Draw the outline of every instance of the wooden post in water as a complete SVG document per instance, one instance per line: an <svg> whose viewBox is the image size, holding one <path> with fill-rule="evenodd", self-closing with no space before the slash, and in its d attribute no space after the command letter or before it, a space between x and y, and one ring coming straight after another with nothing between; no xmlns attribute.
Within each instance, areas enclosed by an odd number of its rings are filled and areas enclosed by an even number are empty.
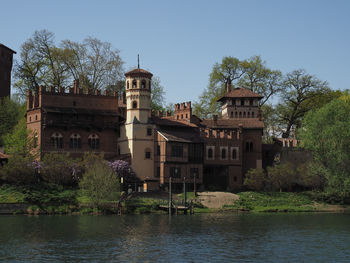
<svg viewBox="0 0 350 263"><path fill-rule="evenodd" d="M187 195L186 190L186 180L185 182L186 178L185 176L184 178L183 185L184 199L184 205L186 208L186 204L187 200L186 201L187 198L186 193Z"/></svg>
<svg viewBox="0 0 350 263"><path fill-rule="evenodd" d="M172 178L170 175L169 180L169 215L173 214L172 213Z"/></svg>

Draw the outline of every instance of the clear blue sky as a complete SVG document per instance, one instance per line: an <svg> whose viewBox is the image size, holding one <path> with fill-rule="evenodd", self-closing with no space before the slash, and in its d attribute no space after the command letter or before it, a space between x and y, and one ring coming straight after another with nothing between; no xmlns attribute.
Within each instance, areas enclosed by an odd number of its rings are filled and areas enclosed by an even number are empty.
<svg viewBox="0 0 350 263"><path fill-rule="evenodd" d="M0 29L0 42L19 52L21 44L32 35L35 30L47 29L55 34L57 43L65 39L80 41L89 35L110 43L120 50L120 54L125 63L125 70L137 65L137 54L140 54L141 67L149 70L155 75L159 76L165 89L167 102L195 101L208 83L208 76L215 62L220 62L223 56L234 56L240 59L245 59L255 55L260 55L271 69L279 69L284 73L301 68L323 80L327 80L333 89L350 89L350 1L332 0L327 1L319 0L284 0L198 1L193 0L181 1L151 0L115 1L61 0L53 1L43 0L29 1L10 0L1 2Z"/></svg>

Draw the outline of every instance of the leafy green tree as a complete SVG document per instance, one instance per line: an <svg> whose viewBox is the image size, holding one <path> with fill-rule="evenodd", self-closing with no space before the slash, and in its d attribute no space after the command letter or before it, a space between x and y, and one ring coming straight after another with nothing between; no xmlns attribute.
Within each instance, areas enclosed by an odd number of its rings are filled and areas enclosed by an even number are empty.
<svg viewBox="0 0 350 263"><path fill-rule="evenodd" d="M20 55L20 60L15 63L14 70L14 87L24 96L27 90L34 90L40 85L53 86L57 87L70 85L73 80L79 80L81 87L85 89L89 88L94 89L103 89L109 86L117 86L118 82L123 79L123 62L119 55L119 51L113 48L111 44L107 42L103 42L95 38L88 37L81 43L65 40L61 42L60 46L55 45L54 34L46 30L34 31L34 35L22 44Z"/></svg>
<svg viewBox="0 0 350 263"><path fill-rule="evenodd" d="M262 95L263 97L259 102L261 106L265 104L271 97L281 91L282 73L278 70L272 70L266 67L266 62L262 60L260 56L254 56L249 59L242 62L243 67L245 72L238 81L238 85L249 89L256 93Z"/></svg>
<svg viewBox="0 0 350 263"><path fill-rule="evenodd" d="M289 73L285 76L283 83L283 89L281 93L281 102L276 106L276 110L278 113L280 122L284 127L286 137L289 137L292 129L296 129L300 127L302 119L309 110L312 109L311 107L313 99L317 99L325 93L328 93L330 90L326 81L322 81L313 76L309 74L304 70L296 70Z"/></svg>
<svg viewBox="0 0 350 263"><path fill-rule="evenodd" d="M350 95L334 100L317 110L309 112L304 118L302 128L298 131L304 147L312 152L315 162L319 172L326 179L327 189L333 191L344 197L350 196L350 137Z"/></svg>
<svg viewBox="0 0 350 263"><path fill-rule="evenodd" d="M95 206L100 206L103 202L108 201L113 201L118 199L120 195L120 183L118 178L116 174L112 170L106 162L94 162L85 172L82 177L79 183L79 186L83 193L84 194L89 197Z"/></svg>
<svg viewBox="0 0 350 263"><path fill-rule="evenodd" d="M160 82L160 78L156 76L153 76L151 86L152 91L151 94L151 109L155 111L164 111L165 94L164 89Z"/></svg>
<svg viewBox="0 0 350 263"><path fill-rule="evenodd" d="M281 89L282 74L280 71L267 68L266 63L262 60L260 56L254 56L246 60L240 60L234 57L224 57L221 63L216 63L213 68L212 72L210 73L209 84L208 86L200 96L199 101L194 103L194 113L198 116L203 117L207 117L213 114L220 114L220 106L217 100L225 93L227 84L231 84L241 86L250 89L254 92L261 94L264 98L260 102L260 106L263 105L270 100L272 96L276 95Z"/></svg>
<svg viewBox="0 0 350 263"><path fill-rule="evenodd" d="M267 183L267 179L265 171L262 169L250 169L245 176L244 182L244 186L251 190L260 191L264 190L265 184Z"/></svg>
<svg viewBox="0 0 350 263"><path fill-rule="evenodd" d="M273 167L268 167L267 170L267 178L269 183L273 190L279 190L281 193L283 189L290 189L292 185L296 182L296 172L293 165L290 163L283 163L285 164L280 164Z"/></svg>
<svg viewBox="0 0 350 263"><path fill-rule="evenodd" d="M4 145L3 144L3 136L7 134L12 131L14 127L18 122L23 117L25 113L25 107L18 102L14 101L9 98L5 98L0 101L0 146Z"/></svg>
<svg viewBox="0 0 350 263"><path fill-rule="evenodd" d="M224 57L219 65L217 62L213 67L212 71L209 78L209 85L200 96L198 102L194 103L194 114L200 117L207 117L213 114L220 114L220 106L217 100L225 93L226 85L240 78L245 72L244 62L240 61L238 58L232 57Z"/></svg>
<svg viewBox="0 0 350 263"><path fill-rule="evenodd" d="M33 150L36 146L37 142L36 141L35 135L28 130L27 127L26 119L22 117L13 129L13 131L3 136L3 140L5 148L6 153L11 154L9 155L15 154L19 154L25 156L30 154L34 154Z"/></svg>

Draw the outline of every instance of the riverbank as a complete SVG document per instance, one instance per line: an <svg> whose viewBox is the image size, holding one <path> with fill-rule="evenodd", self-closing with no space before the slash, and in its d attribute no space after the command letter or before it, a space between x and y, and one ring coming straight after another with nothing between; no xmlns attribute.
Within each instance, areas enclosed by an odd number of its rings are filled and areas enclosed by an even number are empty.
<svg viewBox="0 0 350 263"><path fill-rule="evenodd" d="M168 201L168 194L163 192L157 193L134 193L129 195L120 202L118 200L101 204L97 207L91 203L88 196L83 196L77 188L64 188L60 186L52 185L18 186L14 185L2 185L0 188L0 214L31 214L35 215L42 214L134 214L159 213L167 213L158 209L159 205L167 205ZM318 194L311 192L302 192L298 193L282 192L242 192L237 194L222 192L199 192L196 198L193 193L187 193L187 201L192 201L195 213L216 213L239 212L251 212L255 213L264 212L350 212L350 205L330 204L318 200ZM183 194L176 194L172 196L175 203L181 204L183 199Z"/></svg>

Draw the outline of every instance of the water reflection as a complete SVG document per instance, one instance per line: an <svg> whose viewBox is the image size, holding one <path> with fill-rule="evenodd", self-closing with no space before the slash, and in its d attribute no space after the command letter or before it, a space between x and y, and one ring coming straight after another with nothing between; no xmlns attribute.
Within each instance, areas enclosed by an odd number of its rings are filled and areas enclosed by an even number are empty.
<svg viewBox="0 0 350 263"><path fill-rule="evenodd" d="M170 218L166 215L85 216L0 216L0 261L33 262L62 261L67 262L87 261L130 262L293 262L346 262L350 257L350 235L349 214L199 214L192 216L181 215Z"/></svg>

